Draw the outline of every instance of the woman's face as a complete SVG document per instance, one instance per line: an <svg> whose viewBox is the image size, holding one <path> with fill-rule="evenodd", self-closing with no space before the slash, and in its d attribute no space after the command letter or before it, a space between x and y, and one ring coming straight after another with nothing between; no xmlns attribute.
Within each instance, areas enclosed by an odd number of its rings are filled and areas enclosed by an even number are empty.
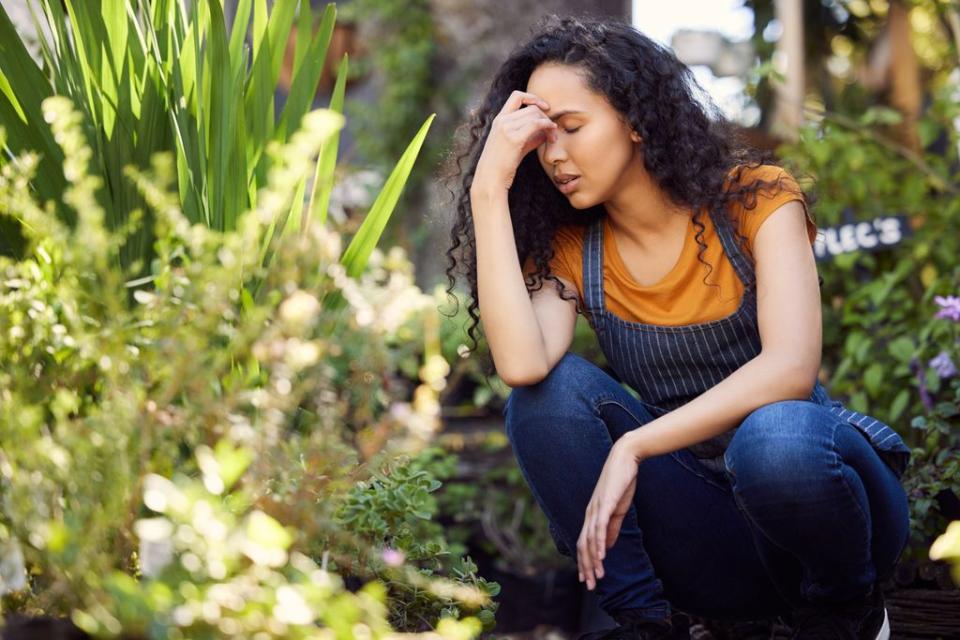
<svg viewBox="0 0 960 640"><path fill-rule="evenodd" d="M536 68L529 78L526 90L547 102L549 107L544 113L558 124L555 142L547 138L536 150L541 165L552 180L558 173L580 176L562 190L574 208L583 209L611 200L628 178L628 174L643 168L636 141L640 139L604 96L591 90L575 67L556 63L546 63Z"/></svg>

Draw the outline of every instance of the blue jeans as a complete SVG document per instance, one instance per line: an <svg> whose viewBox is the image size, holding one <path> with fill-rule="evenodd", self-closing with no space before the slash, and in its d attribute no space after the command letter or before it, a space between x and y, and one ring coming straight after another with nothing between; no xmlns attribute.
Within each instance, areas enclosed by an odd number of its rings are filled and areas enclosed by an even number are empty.
<svg viewBox="0 0 960 640"><path fill-rule="evenodd" d="M725 453L726 472L707 469L686 449L647 459L639 464L635 497L618 538L604 560L605 575L596 585L601 608L612 616L629 609L644 617L663 618L675 607L691 615L723 620L774 618L807 601L842 601L866 593L873 583L889 577L908 540L909 524L907 496L895 474L877 455L869 441L857 429L812 401L775 401L757 409L744 419ZM541 383L513 389L505 406L506 431L520 468L534 496L549 521L559 552L574 558L587 504L614 440L654 419L648 408L599 367L568 352Z"/></svg>

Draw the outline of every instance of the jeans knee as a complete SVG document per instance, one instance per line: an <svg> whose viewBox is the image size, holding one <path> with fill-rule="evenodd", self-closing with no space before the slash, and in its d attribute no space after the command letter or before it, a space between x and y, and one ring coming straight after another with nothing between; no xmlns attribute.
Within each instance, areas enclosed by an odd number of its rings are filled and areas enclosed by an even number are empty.
<svg viewBox="0 0 960 640"><path fill-rule="evenodd" d="M809 401L789 400L771 403L758 408L746 417L737 430L724 456L725 463L741 488L752 485L785 488L809 485L833 460L833 436L834 420L823 412L819 406Z"/></svg>
<svg viewBox="0 0 960 640"><path fill-rule="evenodd" d="M551 408L575 395L583 396L574 392L584 388L586 382L596 373L603 373L598 367L580 356L567 352L543 379L532 385L514 387L509 395L505 412L515 411L519 408L538 410Z"/></svg>
<svg viewBox="0 0 960 640"><path fill-rule="evenodd" d="M577 355L567 352L550 371L545 378L535 384L513 388L508 396L504 410L508 435L516 425L523 422L526 417L533 416L540 418L552 416L562 418L593 410L592 397L597 385L592 382L599 376L605 375L596 365Z"/></svg>

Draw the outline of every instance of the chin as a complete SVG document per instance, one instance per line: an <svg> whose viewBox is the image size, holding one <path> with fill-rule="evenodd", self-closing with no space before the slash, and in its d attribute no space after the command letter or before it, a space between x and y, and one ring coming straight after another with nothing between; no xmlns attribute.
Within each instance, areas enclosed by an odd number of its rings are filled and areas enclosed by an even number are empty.
<svg viewBox="0 0 960 640"><path fill-rule="evenodd" d="M595 207L599 202L594 201L594 199L586 198L580 191L576 191L568 196L566 196L569 204L574 208L578 210L586 210Z"/></svg>

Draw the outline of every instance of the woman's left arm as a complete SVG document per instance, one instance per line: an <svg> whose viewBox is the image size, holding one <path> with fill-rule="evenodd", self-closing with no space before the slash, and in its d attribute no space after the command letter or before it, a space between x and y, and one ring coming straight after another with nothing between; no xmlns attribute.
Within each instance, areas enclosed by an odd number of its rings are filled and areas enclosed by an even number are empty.
<svg viewBox="0 0 960 640"><path fill-rule="evenodd" d="M820 367L822 333L820 292L814 255L807 235L804 208L799 201L793 200L776 209L757 231L753 246L757 284L758 326L762 348L760 353L723 380L686 404L626 435L633 453L640 459L675 451L706 440L733 428L755 409L773 402L791 399L809 399Z"/></svg>
<svg viewBox="0 0 960 640"><path fill-rule="evenodd" d="M586 578L589 588L594 588L592 576L603 577L602 560L606 549L613 545L633 497L637 464L649 457L666 454L712 438L736 426L753 410L775 401L810 398L820 364L822 335L820 297L816 265L806 228L806 215L801 201L793 200L782 205L765 220L757 232L753 245L757 286L758 320L762 351L716 385L682 406L622 436L614 445L595 488L577 546L581 580Z"/></svg>

